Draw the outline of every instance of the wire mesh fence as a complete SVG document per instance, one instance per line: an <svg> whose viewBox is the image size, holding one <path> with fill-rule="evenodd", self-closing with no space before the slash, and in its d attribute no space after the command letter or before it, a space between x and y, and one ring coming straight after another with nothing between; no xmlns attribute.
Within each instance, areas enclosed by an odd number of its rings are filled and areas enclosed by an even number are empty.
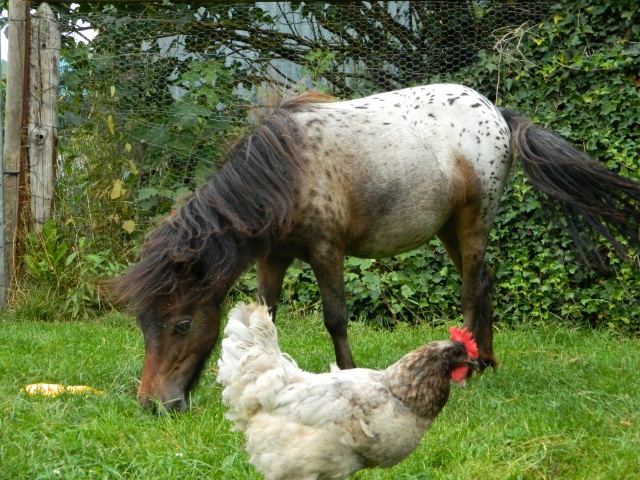
<svg viewBox="0 0 640 480"><path fill-rule="evenodd" d="M245 126L248 110L263 98L265 86L274 84L298 90L312 88L325 90L343 99L450 78L472 63L482 49L492 49L501 33L524 24L534 24L544 16L549 4L540 2L474 1L382 1L376 2L257 2L202 3L154 6L126 5L111 6L98 13L78 9L57 12L63 33L61 84L59 108L59 159L55 214L57 224L76 231L75 237L88 236L103 239L106 248L132 250L150 223L168 214L176 201L213 173L223 155L224 147Z"/></svg>

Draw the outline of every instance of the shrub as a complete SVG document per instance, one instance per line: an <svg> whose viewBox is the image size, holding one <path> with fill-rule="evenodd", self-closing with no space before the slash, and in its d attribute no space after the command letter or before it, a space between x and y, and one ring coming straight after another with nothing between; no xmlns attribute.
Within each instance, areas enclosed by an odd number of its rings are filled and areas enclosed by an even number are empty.
<svg viewBox="0 0 640 480"><path fill-rule="evenodd" d="M114 261L111 250L97 251L90 237L80 237L72 244L67 242L60 234L54 220L49 218L38 233L31 233L26 236L26 249L24 257L27 273L30 278L29 295L33 289L38 292L47 291L49 297L45 304L56 304L55 315L48 313L42 316L57 318L77 318L95 315L103 305L107 302L100 289L100 280L106 277L111 277L124 273L125 265ZM36 295L36 301L41 303L40 295ZM31 303L29 299L23 299L23 303Z"/></svg>

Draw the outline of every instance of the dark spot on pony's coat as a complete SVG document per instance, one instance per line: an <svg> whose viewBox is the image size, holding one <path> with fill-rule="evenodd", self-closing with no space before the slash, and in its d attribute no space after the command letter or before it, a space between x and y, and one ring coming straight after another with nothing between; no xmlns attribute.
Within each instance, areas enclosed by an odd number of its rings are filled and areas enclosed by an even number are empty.
<svg viewBox="0 0 640 480"><path fill-rule="evenodd" d="M323 119L317 118L313 118L306 123L306 127L310 129L313 125L317 124L320 126L324 125L326 123Z"/></svg>
<svg viewBox="0 0 640 480"><path fill-rule="evenodd" d="M429 112L428 117L435 119L436 117L434 114L430 113Z"/></svg>
<svg viewBox="0 0 640 480"><path fill-rule="evenodd" d="M475 103L471 105L471 108L477 108L482 106L482 104L480 103Z"/></svg>
<svg viewBox="0 0 640 480"><path fill-rule="evenodd" d="M456 100L460 98L458 97L454 97L456 98L452 98L448 99L448 101L449 105L453 105Z"/></svg>
<svg viewBox="0 0 640 480"><path fill-rule="evenodd" d="M490 109L495 108L494 105L485 98L481 96L480 99L480 101L486 105L486 106L490 108Z"/></svg>

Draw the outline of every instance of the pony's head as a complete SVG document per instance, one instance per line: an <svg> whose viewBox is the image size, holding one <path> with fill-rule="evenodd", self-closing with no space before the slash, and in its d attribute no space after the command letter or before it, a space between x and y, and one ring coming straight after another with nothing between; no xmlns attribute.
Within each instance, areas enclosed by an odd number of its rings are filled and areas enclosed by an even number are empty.
<svg viewBox="0 0 640 480"><path fill-rule="evenodd" d="M307 171L306 136L289 112L323 97L308 95L284 103L281 108L276 107L262 119L253 132L239 141L229 152L227 161L214 178L199 187L185 204L153 231L143 247L140 260L124 275L111 281L110 289L117 301L128 304L135 313L145 341L145 357L138 397L142 405L156 405L161 410L185 410L190 389L194 386L219 333L218 306L235 281L254 258L268 251L273 241L287 233L293 223L292 212L297 199L297 188Z"/></svg>
<svg viewBox="0 0 640 480"><path fill-rule="evenodd" d="M217 340L219 332L218 306L235 280L248 263L250 255L241 248L241 243L222 233L216 236L208 235L206 247L191 239L183 238L182 228L175 225L185 219L170 219L155 230L145 245L140 259L125 275L111 280L108 286L115 300L128 305L133 312L143 335L145 347L144 361L138 395L141 405L154 407L158 412L183 411L187 408L189 392L196 383L208 357ZM200 240L199 232L191 233ZM189 212L183 211L179 214L184 217Z"/></svg>
<svg viewBox="0 0 640 480"><path fill-rule="evenodd" d="M158 413L186 410L190 391L197 382L209 354L216 343L219 330L218 307L215 302L211 301L182 310L175 308L176 302L140 310L137 315L137 322L142 331L145 345L145 353L141 379L137 394L137 398L142 406L154 408Z"/></svg>

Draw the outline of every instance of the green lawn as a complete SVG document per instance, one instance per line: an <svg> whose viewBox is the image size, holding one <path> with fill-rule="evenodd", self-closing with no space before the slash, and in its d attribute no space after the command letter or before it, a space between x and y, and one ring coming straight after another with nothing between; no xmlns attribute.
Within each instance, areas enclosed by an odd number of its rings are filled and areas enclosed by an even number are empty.
<svg viewBox="0 0 640 480"><path fill-rule="evenodd" d="M155 479L197 478L252 479L261 478L247 462L240 435L229 430L220 401L220 389L215 382L215 363L211 363L193 397L191 411L182 415L157 417L139 408L134 397L144 350L140 334L131 318L114 314L84 323L54 323L16 321L7 313L0 320L0 478L104 478ZM640 341L620 338L604 333L555 327L522 326L514 329L498 326L494 346L503 366L473 379L466 389L454 388L447 405L419 447L408 459L392 469L360 472L355 479L634 479L640 478ZM378 330L360 323L350 325L352 346L358 365L381 369L422 343L449 337L445 328L399 326L394 332ZM334 358L329 338L318 315L302 319L284 311L278 323L282 346L305 370L324 371ZM20 388L36 382L88 385L104 391L104 395L62 395L54 398L28 395Z"/></svg>

